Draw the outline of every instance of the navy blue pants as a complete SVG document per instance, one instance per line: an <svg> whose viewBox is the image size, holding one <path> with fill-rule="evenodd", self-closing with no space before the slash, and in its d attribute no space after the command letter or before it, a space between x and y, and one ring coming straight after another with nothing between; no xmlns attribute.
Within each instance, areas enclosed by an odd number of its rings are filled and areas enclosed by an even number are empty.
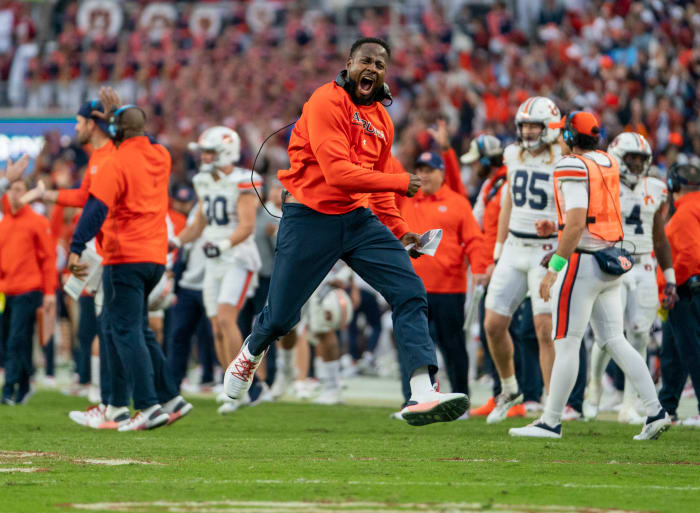
<svg viewBox="0 0 700 513"><path fill-rule="evenodd" d="M77 361L77 368L80 384L89 384L91 381L91 353L92 343L97 333L97 317L95 311L94 296L81 296L79 299L79 313L78 338L79 345Z"/></svg>
<svg viewBox="0 0 700 513"><path fill-rule="evenodd" d="M171 346L168 351L167 360L171 375L175 385L179 387L186 374L191 351L193 336L197 333L198 339L201 335L206 339L201 342L208 345L213 349L213 337L211 325L206 315L202 297L202 292L181 287L178 289L177 300L173 308L173 333L171 339ZM204 324L203 330L199 328ZM200 354L200 360L204 356Z"/></svg>
<svg viewBox="0 0 700 513"><path fill-rule="evenodd" d="M669 414L675 414L684 387L688 376L690 376L700 408L700 293L693 296L680 289L679 293L680 299L669 313L668 321L663 324L663 340L661 350L661 370L663 385L659 394L659 400Z"/></svg>
<svg viewBox="0 0 700 513"><path fill-rule="evenodd" d="M466 294L462 293L452 294L434 294L430 293L427 295L428 301L428 315L431 338L442 352L452 392L469 393L468 377L469 361L466 349L466 337L463 329L464 321L464 307Z"/></svg>
<svg viewBox="0 0 700 513"><path fill-rule="evenodd" d="M109 354L111 385L111 396L109 404L116 406L128 406L132 395L135 409L141 410L159 403L161 404L177 396L178 390L171 377L162 349L148 325L148 315L147 302L148 295L158 282L164 271L164 266L153 263L130 263L126 264L105 265L103 274L104 302L102 314L106 347Z"/></svg>
<svg viewBox="0 0 700 513"><path fill-rule="evenodd" d="M271 278L268 302L258 317L252 332L248 339L249 349L253 354L260 354L276 339L290 331L299 321L301 308L339 258L343 260L387 300L392 309L393 323L401 367L409 376L419 367L428 366L433 374L437 369L435 350L428 332L426 291L422 283L415 273L405 248L368 208L359 208L345 214L335 215L322 214L300 204L285 203L278 234L275 263Z"/></svg>
<svg viewBox="0 0 700 513"><path fill-rule="evenodd" d="M360 293L361 299L360 304L348 328L349 352L355 361L361 358L363 351L373 353L376 348L381 332L381 312L375 293L360 288ZM366 340L364 348L361 348L359 342L359 330L357 325L358 317L360 313L364 314L367 324L371 331Z"/></svg>
<svg viewBox="0 0 700 513"><path fill-rule="evenodd" d="M5 383L2 390L2 398L20 402L29 391L32 371L32 351L33 337L36 318L36 310L42 305L43 295L40 291L32 291L24 294L14 295L6 295L5 309L2 315L2 337L4 341L5 355Z"/></svg>
<svg viewBox="0 0 700 513"><path fill-rule="evenodd" d="M253 297L247 299L238 316L237 323L243 337L244 341L252 331L255 316L261 312L267 301L269 290L270 280L270 276L259 276L258 286ZM267 374L266 381L269 385L273 384L276 373L276 345L272 343L266 356L267 364ZM257 380L256 376L253 380Z"/></svg>

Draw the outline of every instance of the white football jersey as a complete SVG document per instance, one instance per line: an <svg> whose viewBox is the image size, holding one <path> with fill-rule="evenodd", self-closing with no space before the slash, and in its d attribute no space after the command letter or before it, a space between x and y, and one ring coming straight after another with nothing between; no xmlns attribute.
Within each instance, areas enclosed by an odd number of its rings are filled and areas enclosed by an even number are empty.
<svg viewBox="0 0 700 513"><path fill-rule="evenodd" d="M653 252L653 224L655 215L667 198L667 189L665 184L658 179L651 177L642 177L632 190L621 181L620 188L620 199L624 236L624 240L633 244L626 244L625 248L637 254L647 254Z"/></svg>
<svg viewBox="0 0 700 513"><path fill-rule="evenodd" d="M229 237L238 225L237 203L241 194L255 194L251 180L251 171L236 167L229 175L218 174L218 180L214 179L214 173L198 173L193 179L193 184L207 221L202 237L205 241L216 242ZM254 241L253 233L247 239L225 252L215 260L225 263L231 263L235 262L250 270L257 271L261 265L260 257ZM257 173L253 173L253 180L257 188L261 186L261 178Z"/></svg>
<svg viewBox="0 0 700 513"><path fill-rule="evenodd" d="M562 156L560 147L557 143L551 146L552 152L544 151L535 157L527 151L521 151L520 144L511 144L504 150L504 163L507 168L507 176L512 203L512 207L508 230L514 235L536 236L535 222L544 219L556 222L557 218L554 196L553 175L555 164Z"/></svg>

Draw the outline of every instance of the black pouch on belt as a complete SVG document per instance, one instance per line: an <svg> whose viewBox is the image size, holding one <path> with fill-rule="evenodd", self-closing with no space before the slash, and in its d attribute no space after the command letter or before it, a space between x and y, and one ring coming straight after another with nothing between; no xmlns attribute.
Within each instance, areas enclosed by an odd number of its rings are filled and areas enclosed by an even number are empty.
<svg viewBox="0 0 700 513"><path fill-rule="evenodd" d="M614 246L593 252L591 252L595 258L601 270L607 274L616 275L622 275L631 270L634 264L632 256L626 249L615 246Z"/></svg>

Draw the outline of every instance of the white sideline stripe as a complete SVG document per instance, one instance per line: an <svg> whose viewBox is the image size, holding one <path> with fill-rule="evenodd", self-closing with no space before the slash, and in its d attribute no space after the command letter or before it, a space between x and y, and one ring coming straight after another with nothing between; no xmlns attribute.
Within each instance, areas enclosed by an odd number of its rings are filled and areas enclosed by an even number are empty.
<svg viewBox="0 0 700 513"><path fill-rule="evenodd" d="M75 463L84 463L96 465L115 466L136 464L143 465L162 465L161 463L135 460L131 459L72 459L71 461Z"/></svg>
<svg viewBox="0 0 700 513"><path fill-rule="evenodd" d="M170 484L180 482L186 483L217 484L242 484L303 485L331 485L372 486L388 486L392 487L401 486L452 487L509 487L518 486L511 482L437 482L415 481L362 481L356 480L350 481L322 479L310 479L302 478L286 480L281 479L229 480L185 478L180 480L176 479L170 480ZM572 483L560 482L549 482L547 483L523 483L519 486L546 488L551 487L557 487L577 489L630 489L639 490L640 483L633 483L629 485ZM700 491L700 486L670 486L645 484L644 488L663 491ZM162 481L157 480L139 479L137 483L161 483ZM128 484L130 480L120 480L119 484Z"/></svg>
<svg viewBox="0 0 700 513"><path fill-rule="evenodd" d="M141 512L145 508L166 508L169 513L185 513L195 511L199 513L226 513L230 512L243 513L279 513L303 511L305 513L348 511L354 513L370 513L374 512L395 513L416 512L421 511L428 512L448 510L452 513L484 511L484 503L398 503L364 502L335 503L331 502L303 502L255 501L232 501L188 501L178 502L162 501L140 502L109 502L85 504L70 504L73 508L90 511L105 510L126 512L136 510ZM497 513L520 513L529 512L536 508L549 513L608 513L619 512L621 510L557 505L524 505L490 504L488 509ZM224 509L219 506L228 506L232 509ZM633 513L627 509L625 513ZM207 509L202 507L213 507Z"/></svg>
<svg viewBox="0 0 700 513"><path fill-rule="evenodd" d="M36 467L22 467L20 468L0 468L0 473L27 473L38 472L40 469Z"/></svg>

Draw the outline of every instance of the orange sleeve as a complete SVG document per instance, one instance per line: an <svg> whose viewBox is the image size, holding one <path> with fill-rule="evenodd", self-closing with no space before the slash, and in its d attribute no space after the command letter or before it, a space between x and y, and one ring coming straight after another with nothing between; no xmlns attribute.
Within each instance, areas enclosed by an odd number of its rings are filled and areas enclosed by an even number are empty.
<svg viewBox="0 0 700 513"><path fill-rule="evenodd" d="M473 274L484 274L489 264L488 260L484 251L484 238L480 228L473 214L471 207L468 202L465 202L460 236L464 253L467 255Z"/></svg>
<svg viewBox="0 0 700 513"><path fill-rule="evenodd" d="M373 193L370 198L370 208L375 213L382 223L386 225L398 239L410 231L408 225L403 218L399 210L396 200L397 195L392 192L385 192L383 193ZM384 163L384 167L385 173L392 174L407 174L399 162L388 150L388 155Z"/></svg>
<svg viewBox="0 0 700 513"><path fill-rule="evenodd" d="M461 169L455 152L451 147L449 150L441 153L445 166L445 182L450 189L465 197L468 195L461 179Z"/></svg>
<svg viewBox="0 0 700 513"><path fill-rule="evenodd" d="M53 207L51 211L50 218L50 227L52 236L55 243L57 244L61 237L63 231L64 221L63 223L64 207L56 203Z"/></svg>
<svg viewBox="0 0 700 513"><path fill-rule="evenodd" d="M91 173L86 169L79 189L59 189L56 203L61 206L74 207L83 207L87 201L89 194L89 190L91 182Z"/></svg>
<svg viewBox="0 0 700 513"><path fill-rule="evenodd" d="M42 273L43 291L45 295L54 294L58 284L56 265L56 250L51 235L51 230L48 220L42 217L38 217L35 236L35 242L36 252Z"/></svg>
<svg viewBox="0 0 700 513"><path fill-rule="evenodd" d="M408 188L409 176L394 176L355 164L351 156L349 122L346 114L341 106L323 95L314 95L305 105L304 110L307 120L310 145L326 181L330 185L351 192L369 193L378 192L394 192L405 194ZM387 135L386 148L391 147L393 137Z"/></svg>
<svg viewBox="0 0 700 513"><path fill-rule="evenodd" d="M108 208L112 208L120 196L124 188L124 178L118 169L114 159L105 162L96 176L94 181L90 183L89 193L104 203Z"/></svg>

